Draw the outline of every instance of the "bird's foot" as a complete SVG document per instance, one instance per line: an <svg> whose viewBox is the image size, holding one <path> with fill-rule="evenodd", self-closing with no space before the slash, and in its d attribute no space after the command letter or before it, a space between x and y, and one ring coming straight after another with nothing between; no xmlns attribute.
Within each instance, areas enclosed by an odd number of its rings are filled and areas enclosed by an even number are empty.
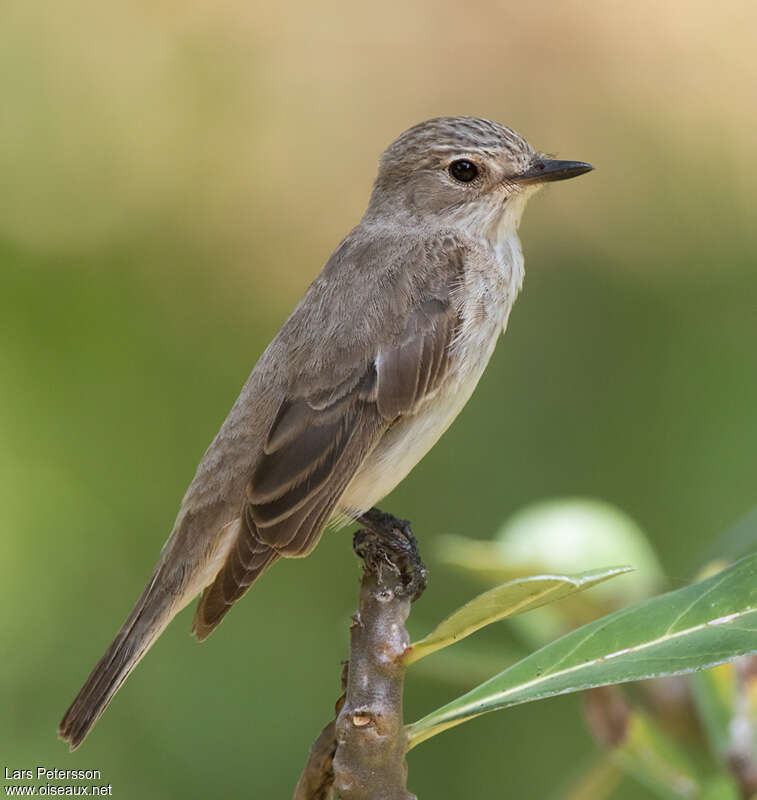
<svg viewBox="0 0 757 800"><path fill-rule="evenodd" d="M417 599L426 587L427 571L421 559L417 541L412 532L409 521L399 519L376 508L372 508L356 519L364 528L356 532L353 541L354 550L365 562L367 567L377 570L384 565L389 565L402 574L407 594L412 596L413 600Z"/></svg>

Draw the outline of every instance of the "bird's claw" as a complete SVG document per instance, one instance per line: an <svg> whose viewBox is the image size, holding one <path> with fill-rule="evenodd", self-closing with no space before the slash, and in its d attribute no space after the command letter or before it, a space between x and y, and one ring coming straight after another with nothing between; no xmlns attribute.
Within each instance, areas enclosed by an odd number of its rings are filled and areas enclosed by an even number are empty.
<svg viewBox="0 0 757 800"><path fill-rule="evenodd" d="M403 575L407 593L415 599L422 593L426 586L427 571L421 559L417 542L408 520L402 520L373 507L356 520L365 528L356 532L353 542L353 547L369 568L380 569L382 564L389 565Z"/></svg>

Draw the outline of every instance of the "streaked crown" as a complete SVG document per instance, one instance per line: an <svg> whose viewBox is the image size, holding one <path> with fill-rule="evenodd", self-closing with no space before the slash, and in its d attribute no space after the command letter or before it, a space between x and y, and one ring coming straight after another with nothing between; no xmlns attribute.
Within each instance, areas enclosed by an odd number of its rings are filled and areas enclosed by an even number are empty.
<svg viewBox="0 0 757 800"><path fill-rule="evenodd" d="M493 158L500 156L503 152L507 153L515 160L528 164L535 155L533 148L516 132L496 122L472 117L439 117L422 122L405 131L386 149L381 160L381 169L408 162L418 168L436 164L440 159L463 152L478 153Z"/></svg>

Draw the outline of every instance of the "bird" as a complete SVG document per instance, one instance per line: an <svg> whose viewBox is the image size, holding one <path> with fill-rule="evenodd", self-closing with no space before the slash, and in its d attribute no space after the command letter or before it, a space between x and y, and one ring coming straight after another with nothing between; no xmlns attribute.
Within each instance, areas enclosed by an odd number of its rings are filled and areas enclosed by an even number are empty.
<svg viewBox="0 0 757 800"><path fill-rule="evenodd" d="M308 556L327 527L338 528L356 520L371 526L383 514L376 507L433 446L466 404L492 355L523 282L525 261L517 231L526 202L544 183L576 177L593 169L589 163L555 159L533 149L521 135L497 122L471 117L438 117L408 128L383 152L365 215L337 248L257 362L225 421L202 457L150 579L133 610L65 714L57 732L74 750L80 745L136 665L179 611L200 595L192 627L197 639L204 641L251 585L279 559Z"/></svg>

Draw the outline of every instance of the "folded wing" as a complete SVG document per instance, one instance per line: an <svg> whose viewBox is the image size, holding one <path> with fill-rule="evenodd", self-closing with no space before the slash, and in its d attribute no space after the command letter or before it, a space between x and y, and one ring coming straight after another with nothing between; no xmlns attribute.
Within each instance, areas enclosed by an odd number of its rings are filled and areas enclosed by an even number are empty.
<svg viewBox="0 0 757 800"><path fill-rule="evenodd" d="M437 389L449 369L449 351L460 322L452 296L451 281L433 296L420 296L406 315L401 334L368 356L361 354L345 380L344 364L340 364L341 381L335 386L301 395L288 396L281 404L247 488L240 533L216 579L203 593L192 629L203 640L264 570L280 557L306 556L316 545L343 492L365 458L399 417L411 413ZM318 386L328 386L328 381L319 376Z"/></svg>

